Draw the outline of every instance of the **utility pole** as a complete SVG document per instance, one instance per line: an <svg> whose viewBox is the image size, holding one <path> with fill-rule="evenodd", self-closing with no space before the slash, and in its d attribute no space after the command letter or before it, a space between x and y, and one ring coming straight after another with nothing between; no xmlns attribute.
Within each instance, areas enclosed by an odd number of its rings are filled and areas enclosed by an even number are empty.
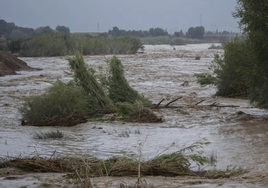
<svg viewBox="0 0 268 188"><path fill-rule="evenodd" d="M202 14L200 14L200 26L202 26Z"/></svg>
<svg viewBox="0 0 268 188"><path fill-rule="evenodd" d="M97 30L99 34L99 22L97 25Z"/></svg>

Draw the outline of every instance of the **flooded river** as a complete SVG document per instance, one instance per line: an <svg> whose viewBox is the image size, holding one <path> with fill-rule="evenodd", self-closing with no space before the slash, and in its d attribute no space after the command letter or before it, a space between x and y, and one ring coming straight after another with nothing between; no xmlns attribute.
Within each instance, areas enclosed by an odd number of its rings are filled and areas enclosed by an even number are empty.
<svg viewBox="0 0 268 188"><path fill-rule="evenodd" d="M216 90L215 86L208 86L202 87L196 83L195 73L211 72L208 67L215 54L223 54L223 50L209 50L210 44L199 44L197 45L177 46L175 50L170 45L145 45L145 53L133 55L118 55L125 69L125 75L131 86L156 103L164 99L163 105L178 97L183 97L170 105L178 108L160 109L156 113L164 119L163 123L152 124L144 123L124 123L115 121L89 122L71 127L25 127L20 125L21 116L17 109L22 103L24 98L30 95L43 93L44 89L50 86L58 79L67 82L74 78L67 61L64 57L34 58L22 58L29 66L43 69L39 71L21 71L16 75L0 77L0 157L4 158L8 156L15 157L20 155L25 156L51 156L55 151L57 155L65 156L70 155L79 155L84 154L100 158L106 158L126 153L131 154L137 154L139 144L144 143L142 154L144 159L152 158L168 148L167 153L176 151L195 142L205 139L212 143L204 148L205 155L209 156L214 155L217 160L215 168L224 170L229 165L239 166L248 169L249 173L235 179L220 182L227 187L261 187L267 185L268 168L268 152L267 148L268 142L268 112L254 107L248 100L214 97ZM98 72L106 73L107 69L106 59L112 56L85 56L85 63ZM53 140L49 139L43 140L34 139L34 134L51 130L61 130L64 134L64 138ZM218 187L218 182L208 182L209 186L204 183L196 187ZM227 106L233 105L238 107L216 107L208 106L214 103ZM199 60L195 60L196 55L202 58ZM189 82L185 87L183 82ZM170 183L167 187L173 187ZM197 105L201 100L205 100Z"/></svg>

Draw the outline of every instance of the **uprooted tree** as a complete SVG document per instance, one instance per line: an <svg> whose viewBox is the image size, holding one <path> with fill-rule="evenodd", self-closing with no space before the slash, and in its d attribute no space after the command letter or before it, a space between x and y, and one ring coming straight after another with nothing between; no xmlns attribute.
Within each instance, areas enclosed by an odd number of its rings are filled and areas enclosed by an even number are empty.
<svg viewBox="0 0 268 188"><path fill-rule="evenodd" d="M115 56L109 60L110 70L110 75L107 80L108 89L105 89L103 85L99 82L93 72L88 70L82 55L79 54L74 57L68 59L71 68L74 72L74 80L66 84L60 81L58 81L51 87L46 90L44 94L29 97L24 103L20 109L23 119L22 124L25 125L48 126L70 126L85 122L90 118L97 114L117 113L121 115L125 121L141 122L157 122L162 121L147 107L151 104L150 100L145 98L141 95L129 85L124 75L123 67L120 60Z"/></svg>

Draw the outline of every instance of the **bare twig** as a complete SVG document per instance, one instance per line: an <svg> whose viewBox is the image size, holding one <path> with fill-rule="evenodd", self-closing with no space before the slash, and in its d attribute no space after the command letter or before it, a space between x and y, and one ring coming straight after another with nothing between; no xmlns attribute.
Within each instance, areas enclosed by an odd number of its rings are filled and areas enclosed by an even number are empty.
<svg viewBox="0 0 268 188"><path fill-rule="evenodd" d="M160 106L160 104L166 99L163 99L157 104L156 108Z"/></svg>
<svg viewBox="0 0 268 188"><path fill-rule="evenodd" d="M203 102L204 101L206 100L204 99L195 104L196 105L197 105Z"/></svg>
<svg viewBox="0 0 268 188"><path fill-rule="evenodd" d="M231 105L220 105L214 104L216 105L211 105L209 106L216 107L239 107L241 106Z"/></svg>
<svg viewBox="0 0 268 188"><path fill-rule="evenodd" d="M210 105L207 106L218 107L239 107L241 106L229 105L220 105L215 102Z"/></svg>
<svg viewBox="0 0 268 188"><path fill-rule="evenodd" d="M164 106L165 107L169 107L167 106L174 102L182 98L182 96L179 97L171 101Z"/></svg>

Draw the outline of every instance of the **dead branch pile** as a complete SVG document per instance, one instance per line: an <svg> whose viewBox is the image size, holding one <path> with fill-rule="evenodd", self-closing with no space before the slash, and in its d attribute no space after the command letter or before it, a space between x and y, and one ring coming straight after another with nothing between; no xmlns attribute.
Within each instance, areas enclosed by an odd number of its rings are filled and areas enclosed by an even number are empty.
<svg viewBox="0 0 268 188"><path fill-rule="evenodd" d="M80 172L81 175L85 171L91 175L91 177L112 176L137 176L139 170L138 166L139 162L138 160L126 157L115 157L105 160L94 158L66 158L48 159L37 157L32 158L18 158L11 160L4 161L0 163L0 168L18 168L25 171L32 172L49 172L68 173L72 173L75 177L75 172ZM190 166L189 159L185 158L186 157L179 153L172 153L172 154L160 156L152 159L148 161L142 161L141 164L140 172L142 176L198 176L215 179L220 178L227 178L238 175L246 173L247 171L243 169L239 168L228 169L225 171L211 170L213 171L194 171L190 170Z"/></svg>
<svg viewBox="0 0 268 188"><path fill-rule="evenodd" d="M225 173L238 175L246 172L246 170L234 168L230 169L227 168L226 173L216 170L205 172L196 172L191 170L191 165L196 165L201 168L205 165L212 163L212 160L204 156L201 151L196 151L206 145L210 144L210 142L200 142L198 141L176 152L168 154L161 154L149 160L145 161L138 157L126 155L122 156L114 157L105 160L84 156L76 158L72 157L55 157L54 155L48 159L39 157L39 156L31 158L18 158L0 161L0 168L13 167L19 168L26 171L41 172L55 172L68 173L81 172L80 174L85 171L92 176L134 176L138 174L142 175L165 176L169 176L190 175L195 176L200 175L208 177L225 177Z"/></svg>
<svg viewBox="0 0 268 188"><path fill-rule="evenodd" d="M51 172L68 173L72 173L76 170L80 171L86 166L90 169L89 173L94 176L103 176L107 175L112 176L133 176L138 174L138 160L133 159L126 157L114 157L110 159L104 160L93 158L81 159L83 158L69 158L47 159L36 157L34 158L19 158L12 160L6 161L0 164L0 168L15 167L21 169L25 171L36 172ZM152 160L141 162L141 175L169 176L186 175L196 175L194 171L189 170L188 162L187 159L179 160L172 158L171 160L161 161ZM182 159L181 156L178 158Z"/></svg>

